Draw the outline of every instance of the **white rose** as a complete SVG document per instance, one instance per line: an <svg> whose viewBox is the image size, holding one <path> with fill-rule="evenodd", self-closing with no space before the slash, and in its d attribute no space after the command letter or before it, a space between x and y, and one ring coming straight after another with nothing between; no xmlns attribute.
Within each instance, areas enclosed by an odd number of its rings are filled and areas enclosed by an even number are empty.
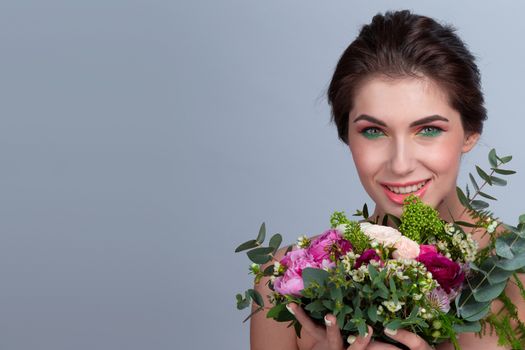
<svg viewBox="0 0 525 350"><path fill-rule="evenodd" d="M392 227L379 225L370 224L368 225L361 226L362 231L366 235L372 240L384 245L385 246L394 246L397 241L401 239L402 236L400 232Z"/></svg>
<svg viewBox="0 0 525 350"><path fill-rule="evenodd" d="M392 253L393 259L414 259L419 256L420 250L419 245L414 241L404 236L403 236L393 245L396 250Z"/></svg>

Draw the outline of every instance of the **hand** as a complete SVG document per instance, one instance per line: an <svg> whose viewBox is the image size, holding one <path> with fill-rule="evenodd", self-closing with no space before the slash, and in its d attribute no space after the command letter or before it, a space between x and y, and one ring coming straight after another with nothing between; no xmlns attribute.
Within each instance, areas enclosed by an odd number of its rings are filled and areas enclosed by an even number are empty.
<svg viewBox="0 0 525 350"><path fill-rule="evenodd" d="M343 349L343 341L338 325L337 327L336 318L332 315L326 315L325 320L326 328L315 324L306 314L302 308L295 304L292 303L287 305L288 310L292 313L301 325L303 330L307 332L316 341L311 349L312 350L339 350ZM354 336L349 337L348 342L352 344L346 350L360 350L371 349L367 347L370 343L373 330L369 325L366 337Z"/></svg>
<svg viewBox="0 0 525 350"><path fill-rule="evenodd" d="M302 308L292 303L287 305L288 310L294 315L305 331L315 339L315 343L311 350L343 350L343 340L335 317L330 314L326 315L325 320L326 328L316 325L306 314ZM393 345L380 342L372 341L373 329L368 325L368 331L365 337L357 336L358 337L350 336L347 342L351 345L345 350L399 350L399 348ZM411 350L432 350L433 348L420 337L413 333L402 329L395 331L385 329L385 334L391 338L405 345Z"/></svg>

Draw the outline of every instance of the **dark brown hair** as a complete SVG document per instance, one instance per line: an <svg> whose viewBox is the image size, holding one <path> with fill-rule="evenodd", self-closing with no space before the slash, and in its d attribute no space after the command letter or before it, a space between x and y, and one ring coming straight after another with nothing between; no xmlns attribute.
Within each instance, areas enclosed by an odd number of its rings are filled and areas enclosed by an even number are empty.
<svg viewBox="0 0 525 350"><path fill-rule="evenodd" d="M383 75L394 78L409 76L425 76L433 80L447 92L450 105L460 113L465 132L482 132L483 122L486 118L480 75L473 56L459 37L454 33L455 29L449 25L441 25L431 18L410 13L407 9L403 11L388 12L374 16L371 23L363 26L358 36L343 53L337 65L327 92L328 100L332 110L332 120L337 126L339 139L348 145L348 131L349 113L353 107L353 98L362 81L375 75Z"/></svg>

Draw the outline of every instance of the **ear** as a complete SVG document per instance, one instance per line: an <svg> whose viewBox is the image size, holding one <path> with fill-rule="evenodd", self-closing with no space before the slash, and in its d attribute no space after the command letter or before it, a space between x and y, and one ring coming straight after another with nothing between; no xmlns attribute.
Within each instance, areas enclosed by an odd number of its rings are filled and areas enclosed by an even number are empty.
<svg viewBox="0 0 525 350"><path fill-rule="evenodd" d="M471 133L470 133L465 136L462 148L462 153L466 153L470 151L476 144L479 139L480 135L479 133L473 132Z"/></svg>

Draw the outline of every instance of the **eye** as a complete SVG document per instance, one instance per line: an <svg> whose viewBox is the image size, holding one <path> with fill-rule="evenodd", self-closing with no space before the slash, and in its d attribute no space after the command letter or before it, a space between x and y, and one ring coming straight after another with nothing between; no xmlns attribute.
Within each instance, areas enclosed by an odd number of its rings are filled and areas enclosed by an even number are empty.
<svg viewBox="0 0 525 350"><path fill-rule="evenodd" d="M420 135L428 137L435 137L440 135L443 131L441 128L433 126L427 126L420 129L421 130L417 133Z"/></svg>
<svg viewBox="0 0 525 350"><path fill-rule="evenodd" d="M360 131L361 134L365 137L369 139L374 139L379 137L384 136L384 133L379 129L375 127L367 127Z"/></svg>

